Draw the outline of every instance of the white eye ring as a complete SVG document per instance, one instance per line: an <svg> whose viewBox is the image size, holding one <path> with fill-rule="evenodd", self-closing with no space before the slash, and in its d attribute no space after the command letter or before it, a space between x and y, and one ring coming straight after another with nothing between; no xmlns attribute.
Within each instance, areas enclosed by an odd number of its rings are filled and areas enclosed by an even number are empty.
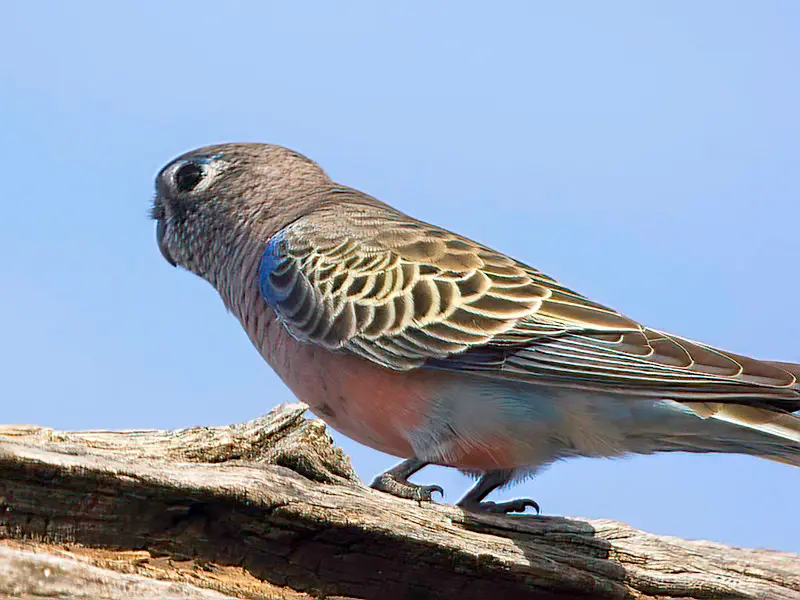
<svg viewBox="0 0 800 600"><path fill-rule="evenodd" d="M170 168L167 177L174 190L181 194L193 193L206 189L221 171L227 163L219 157L200 156L178 162Z"/></svg>

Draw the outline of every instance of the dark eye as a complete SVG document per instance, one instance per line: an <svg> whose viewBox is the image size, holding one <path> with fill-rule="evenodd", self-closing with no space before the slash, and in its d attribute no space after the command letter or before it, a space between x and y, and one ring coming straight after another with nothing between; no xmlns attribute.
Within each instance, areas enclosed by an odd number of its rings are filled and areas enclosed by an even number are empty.
<svg viewBox="0 0 800 600"><path fill-rule="evenodd" d="M202 167L192 162L187 162L178 168L174 175L174 179L176 187L179 192L189 192L196 188L204 176L204 171Z"/></svg>

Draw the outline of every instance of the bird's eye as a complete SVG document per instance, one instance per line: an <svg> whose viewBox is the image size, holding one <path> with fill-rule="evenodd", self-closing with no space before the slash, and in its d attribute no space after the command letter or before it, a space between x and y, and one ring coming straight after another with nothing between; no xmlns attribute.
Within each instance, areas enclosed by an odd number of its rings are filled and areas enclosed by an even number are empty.
<svg viewBox="0 0 800 600"><path fill-rule="evenodd" d="M206 174L201 166L193 162L187 162L179 167L174 174L175 185L178 191L184 193L194 190Z"/></svg>

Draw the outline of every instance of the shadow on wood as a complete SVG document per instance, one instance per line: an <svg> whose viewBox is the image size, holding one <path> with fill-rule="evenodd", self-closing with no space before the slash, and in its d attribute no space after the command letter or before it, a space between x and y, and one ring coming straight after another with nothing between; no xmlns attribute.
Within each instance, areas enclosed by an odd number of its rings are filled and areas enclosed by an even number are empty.
<svg viewBox="0 0 800 600"><path fill-rule="evenodd" d="M64 433L36 427L0 427L0 598L52 597L75 598L292 598L326 597L394 600L516 598L707 598L800 599L800 556L648 535L617 523L546 517L475 516L450 506L420 505L365 488L358 480L346 456L333 445L322 423L304 419L305 405L284 405L260 420L228 427L190 429L172 432L154 431Z"/></svg>

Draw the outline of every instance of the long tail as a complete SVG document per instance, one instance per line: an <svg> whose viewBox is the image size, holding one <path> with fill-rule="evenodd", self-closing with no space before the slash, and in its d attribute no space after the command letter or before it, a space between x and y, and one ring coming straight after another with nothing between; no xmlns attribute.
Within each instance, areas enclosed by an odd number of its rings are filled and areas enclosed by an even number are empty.
<svg viewBox="0 0 800 600"><path fill-rule="evenodd" d="M743 453L751 454L782 463L800 467L800 414L783 412L743 405L716 403L683 403L701 418L724 422L757 433L756 435L749 435L742 431Z"/></svg>

